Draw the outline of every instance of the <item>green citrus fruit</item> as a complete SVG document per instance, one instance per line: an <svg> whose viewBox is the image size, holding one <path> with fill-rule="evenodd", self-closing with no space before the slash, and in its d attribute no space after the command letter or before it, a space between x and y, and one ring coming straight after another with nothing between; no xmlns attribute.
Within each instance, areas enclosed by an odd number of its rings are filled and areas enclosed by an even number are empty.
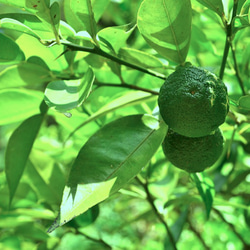
<svg viewBox="0 0 250 250"><path fill-rule="evenodd" d="M160 113L164 121L176 132L182 135L190 137L199 137L208 135L224 122L229 109L227 90L225 84L217 77L209 71L192 66L179 66L175 72L168 76L168 77L160 90L158 102Z"/></svg>
<svg viewBox="0 0 250 250"><path fill-rule="evenodd" d="M214 131L214 133L208 136L191 138L192 137L186 137L179 134L170 129L169 129L167 134L163 142L162 147L165 155L168 160L175 166L188 172L200 172L213 165L217 160L221 154L223 149L223 136L219 128Z"/></svg>

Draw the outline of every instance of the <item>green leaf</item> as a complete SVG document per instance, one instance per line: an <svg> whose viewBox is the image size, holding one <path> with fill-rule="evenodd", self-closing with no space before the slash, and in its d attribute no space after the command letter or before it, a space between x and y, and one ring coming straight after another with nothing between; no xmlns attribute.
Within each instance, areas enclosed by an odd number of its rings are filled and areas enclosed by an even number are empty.
<svg viewBox="0 0 250 250"><path fill-rule="evenodd" d="M94 17L97 23L99 19L100 19L106 8L110 2L109 0L101 0L103 1L97 0L91 0L93 12L94 13Z"/></svg>
<svg viewBox="0 0 250 250"><path fill-rule="evenodd" d="M11 39L4 35L0 33L0 42L1 46L0 55L0 64L12 64L20 62L25 60L25 58L24 54L16 43ZM0 24L1 26L1 22Z"/></svg>
<svg viewBox="0 0 250 250"><path fill-rule="evenodd" d="M43 22L48 25L48 28L52 31L54 35L56 40L59 42L59 34L58 34L60 19L60 7L58 2L54 1L50 7L50 0L42 0L38 1L32 0L26 0L25 3L25 9L30 12L34 14Z"/></svg>
<svg viewBox="0 0 250 250"><path fill-rule="evenodd" d="M6 89L4 90L0 90L0 108L1 112L0 119L0 125L3 125L18 122L27 118L35 114L39 113L39 106L41 102L43 99L43 93L41 92L36 91L32 90L16 89Z"/></svg>
<svg viewBox="0 0 250 250"><path fill-rule="evenodd" d="M14 131L9 140L6 151L5 158L5 171L9 189L10 194L10 198L9 203L10 205L14 196L25 167L31 150L36 137L38 133L44 117L44 114L40 114L31 117L26 120Z"/></svg>
<svg viewBox="0 0 250 250"><path fill-rule="evenodd" d="M25 4L25 1L27 0L17 0L19 1L13 0L0 0L0 4L1 3L8 5L14 6L19 8L23 8Z"/></svg>
<svg viewBox="0 0 250 250"><path fill-rule="evenodd" d="M223 4L222 0L196 0L203 5L216 13L221 17L225 17Z"/></svg>
<svg viewBox="0 0 250 250"><path fill-rule="evenodd" d="M89 95L95 78L93 70L90 67L84 76L83 79L67 81L54 81L49 83L45 91L45 101L47 105L51 108L53 108L58 111L63 113L69 110L77 107L81 105Z"/></svg>
<svg viewBox="0 0 250 250"><path fill-rule="evenodd" d="M188 52L191 34L191 30L192 12L190 0L184 0L180 1L172 0L157 0L153 1L149 0L144 0L142 3L138 12L137 24L140 32L148 44L154 49L161 55L168 59L180 64L185 62L186 57Z"/></svg>
<svg viewBox="0 0 250 250"><path fill-rule="evenodd" d="M57 227L63 225L74 217L81 214L86 211L91 207L106 199L125 185L140 172L143 167L148 163L158 148L161 144L166 132L166 126L163 122L159 123L154 117L147 115L133 115L118 119L106 125L90 138L80 151L72 167L67 184L65 188L59 216L49 230L51 232Z"/></svg>
<svg viewBox="0 0 250 250"><path fill-rule="evenodd" d="M0 18L3 23L2 28L10 29L22 32L23 33L30 35L40 40L41 39L51 39L55 38L53 32L47 22L42 22L38 17L33 14L25 13L14 13L8 14L10 13L6 13L4 14L0 14Z"/></svg>
<svg viewBox="0 0 250 250"><path fill-rule="evenodd" d="M128 93L121 96L111 101L106 105L105 105L92 115L86 120L71 132L68 138L68 139L78 130L87 124L111 112L113 112L118 109L129 106L138 104L139 103L143 103L147 101L152 101L150 100L156 99L156 97L151 95L151 94L143 92L128 92Z"/></svg>
<svg viewBox="0 0 250 250"><path fill-rule="evenodd" d="M195 183L201 197L204 203L206 208L206 212L207 218L209 218L210 212L213 204L213 200L215 193L214 185L213 180L204 173L193 173L195 174L191 174L191 176L193 179Z"/></svg>
<svg viewBox="0 0 250 250"><path fill-rule="evenodd" d="M111 51L115 52L115 54L118 54L119 49L126 46L126 42L129 37L135 28L136 27L131 28L131 25L124 25L122 26L108 27L103 29L98 32L98 37L102 42L106 44Z"/></svg>
<svg viewBox="0 0 250 250"><path fill-rule="evenodd" d="M241 97L240 96L239 103L239 107L247 110L250 110L250 95L246 95Z"/></svg>
<svg viewBox="0 0 250 250"><path fill-rule="evenodd" d="M63 174L61 170L58 165L54 162L52 158L45 154L44 153L35 151L30 154L30 159L26 165L26 173L29 179L29 181L32 187L36 192L40 202L45 202L51 204L49 205L55 204L59 205L61 201L61 197L65 183L65 179Z"/></svg>
<svg viewBox="0 0 250 250"><path fill-rule="evenodd" d="M126 61L141 67L151 70L163 73L165 69L165 65L156 57L148 53L131 48L120 48L118 56L121 58Z"/></svg>
<svg viewBox="0 0 250 250"><path fill-rule="evenodd" d="M234 19L233 34L234 34L238 31L245 28L250 26L249 19L248 15L246 16L236 16Z"/></svg>
<svg viewBox="0 0 250 250"><path fill-rule="evenodd" d="M9 18L4 18L0 20L0 28L5 29L17 31L30 35L38 39L40 39L39 35L33 31L33 30L22 23L16 20Z"/></svg>
<svg viewBox="0 0 250 250"><path fill-rule="evenodd" d="M20 64L8 67L1 72L0 73L0 89L4 89L14 87L18 87L30 85L31 86L40 86L53 80L51 73L48 69L41 66L37 64L26 62L21 62Z"/></svg>
<svg viewBox="0 0 250 250"><path fill-rule="evenodd" d="M96 36L97 30L93 12L91 4L91 0L78 1L76 0L65 0L64 3L64 13L68 24L73 27L76 31L76 32L81 31L86 31L92 37L95 42L96 40Z"/></svg>

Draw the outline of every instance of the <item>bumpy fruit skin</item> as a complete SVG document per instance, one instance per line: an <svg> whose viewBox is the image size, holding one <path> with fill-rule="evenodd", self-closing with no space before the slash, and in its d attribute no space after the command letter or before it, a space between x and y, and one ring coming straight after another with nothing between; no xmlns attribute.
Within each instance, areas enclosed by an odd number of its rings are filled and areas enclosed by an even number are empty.
<svg viewBox="0 0 250 250"><path fill-rule="evenodd" d="M162 147L165 155L168 160L174 165L179 168L191 173L196 172L200 172L213 165L217 161L223 150L223 145L224 141L223 136L219 128L215 130L214 134L202 137L194 138L182 136L170 129L169 129L167 134L163 142Z"/></svg>
<svg viewBox="0 0 250 250"><path fill-rule="evenodd" d="M175 72L168 76L165 82L161 87L158 100L159 109L162 117L166 124L176 132L182 135L190 137L199 137L209 135L224 122L229 109L227 90L225 84L220 79L210 72L193 66L179 66Z"/></svg>

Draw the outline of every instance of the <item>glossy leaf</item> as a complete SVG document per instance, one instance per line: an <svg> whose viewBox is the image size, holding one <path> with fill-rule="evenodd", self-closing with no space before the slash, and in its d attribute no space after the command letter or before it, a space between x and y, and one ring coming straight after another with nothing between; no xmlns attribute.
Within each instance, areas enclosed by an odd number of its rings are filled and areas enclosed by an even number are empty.
<svg viewBox="0 0 250 250"><path fill-rule="evenodd" d="M106 44L109 49L117 54L120 48L125 47L126 47L126 42L129 37L133 31L135 27L134 26L131 30L130 26L126 25L122 26L108 27L103 29L98 32L98 37L102 42Z"/></svg>
<svg viewBox="0 0 250 250"><path fill-rule="evenodd" d="M138 13L137 22L138 27L140 32L148 44L154 49L162 56L177 63L183 63L185 60L188 52L191 34L191 28L192 12L190 0L177 1L175 0L157 0L153 1L149 0L144 0L141 5Z"/></svg>
<svg viewBox="0 0 250 250"><path fill-rule="evenodd" d="M225 16L224 15L224 9L222 0L196 0L200 3L211 10L215 12L221 17Z"/></svg>
<svg viewBox="0 0 250 250"><path fill-rule="evenodd" d="M17 89L6 89L4 90L0 90L0 115L0 125L3 125L18 122L23 120L35 114L39 113L39 106L43 98L43 93L38 91L31 90Z"/></svg>
<svg viewBox="0 0 250 250"><path fill-rule="evenodd" d="M95 78L93 70L90 67L84 76L83 79L67 81L54 81L49 83L45 91L45 101L48 106L60 112L65 112L81 105L89 95Z"/></svg>
<svg viewBox="0 0 250 250"><path fill-rule="evenodd" d="M4 14L0 14L0 18L3 23L1 28L16 30L26 34L28 34L38 39L51 39L55 38L54 34L49 25L47 22L42 22L38 17L33 14L25 13L14 13L8 14L10 13L6 13Z"/></svg>
<svg viewBox="0 0 250 250"><path fill-rule="evenodd" d="M38 86L53 80L50 71L42 66L33 63L27 62L23 62L19 64L12 66L9 67L0 72L0 89L2 89L14 87L18 87L30 85L31 86Z"/></svg>
<svg viewBox="0 0 250 250"><path fill-rule="evenodd" d="M60 7L58 2L54 1L50 7L50 0L26 0L25 3L25 9L32 13L33 13L43 22L47 24L48 24L48 28L54 33L55 38L59 41L59 34L58 34L60 19Z"/></svg>
<svg viewBox="0 0 250 250"><path fill-rule="evenodd" d="M17 31L30 35L38 39L40 39L39 35L34 32L33 30L22 23L16 20L9 18L4 18L0 20L0 28L5 29Z"/></svg>
<svg viewBox="0 0 250 250"><path fill-rule="evenodd" d="M111 112L113 112L118 109L133 105L135 105L138 103L143 103L147 101L152 101L150 100L156 99L156 97L151 95L151 94L143 92L128 92L128 93L111 101L106 105L105 105L92 115L86 120L76 128L73 130L69 136L70 137L78 130L87 124Z"/></svg>
<svg viewBox="0 0 250 250"><path fill-rule="evenodd" d="M106 199L125 185L140 172L143 167L148 163L158 148L161 144L166 132L166 126L163 122L159 123L155 118L147 115L135 115L121 118L106 125L90 138L80 151L72 167L66 187L65 187L59 216L55 222L49 230L51 232L57 227L63 225L74 217L86 211L91 207Z"/></svg>
<svg viewBox="0 0 250 250"><path fill-rule="evenodd" d="M131 48L121 48L119 51L119 52L118 56L126 61L144 68L155 71L160 72L164 72L165 65L157 58L154 56L145 52Z"/></svg>
<svg viewBox="0 0 250 250"><path fill-rule="evenodd" d="M250 95L245 95L247 96L242 96L239 100L239 107L247 110L250 110Z"/></svg>
<svg viewBox="0 0 250 250"><path fill-rule="evenodd" d="M210 212L213 204L213 200L215 193L214 184L212 180L204 173L195 173L191 175L195 183L201 197L205 205L207 218L209 218Z"/></svg>
<svg viewBox="0 0 250 250"><path fill-rule="evenodd" d="M91 0L78 1L76 0L65 0L64 3L64 11L65 17L67 21L76 31L76 32L81 31L86 31L95 41L96 33L97 33L96 22L94 18L94 16L91 4Z"/></svg>
<svg viewBox="0 0 250 250"><path fill-rule="evenodd" d="M44 116L43 114L39 114L31 117L26 120L14 131L9 140L6 151L5 158L5 171L9 189L10 195L10 205L15 193L18 185L21 178L29 156L31 150L36 137L38 133L43 120Z"/></svg>
<svg viewBox="0 0 250 250"><path fill-rule="evenodd" d="M0 42L1 46L0 55L0 64L12 64L20 62L25 60L25 58L24 54L17 44L11 39L8 37L0 33Z"/></svg>

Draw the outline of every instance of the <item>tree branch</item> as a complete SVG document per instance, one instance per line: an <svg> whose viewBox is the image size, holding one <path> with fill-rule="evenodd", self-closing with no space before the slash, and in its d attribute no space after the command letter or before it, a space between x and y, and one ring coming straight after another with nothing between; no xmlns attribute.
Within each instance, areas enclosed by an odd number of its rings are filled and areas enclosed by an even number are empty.
<svg viewBox="0 0 250 250"><path fill-rule="evenodd" d="M126 88L130 89L137 90L149 93L153 95L159 95L159 92L157 91L152 90L141 87L134 85L124 83L120 84L116 84L104 83L94 83L96 86L101 87L105 86L110 87L115 87Z"/></svg>
<svg viewBox="0 0 250 250"><path fill-rule="evenodd" d="M136 179L139 183L144 189L144 192L145 190L147 196L147 200L151 206L155 214L159 220L164 226L166 230L169 237L171 243L174 249L174 250L178 250L177 249L174 237L170 229L170 228L167 223L164 219L163 217L159 212L156 206L155 207L154 201L152 197L148 188L148 184L147 183L143 183L137 176Z"/></svg>
<svg viewBox="0 0 250 250"><path fill-rule="evenodd" d="M250 249L250 245L246 243L244 239L236 230L233 224L227 221L226 220L220 211L214 208L213 209L213 210L220 218L223 222L227 224L234 233L240 240L244 246L244 249Z"/></svg>
<svg viewBox="0 0 250 250"><path fill-rule="evenodd" d="M237 8L238 4L238 0L234 0L234 3L232 16L231 20L229 24L225 24L226 30L226 40L224 50L223 57L220 70L219 76L222 80L223 79L225 67L226 67L226 63L229 51L230 45L232 42L232 35L233 37L232 30L234 18L236 15Z"/></svg>
<svg viewBox="0 0 250 250"><path fill-rule="evenodd" d="M123 65L134 69L150 75L164 80L166 79L166 76L160 73L146 69L128 62L121 59L104 51L100 48L96 46L92 45L95 47L88 47L82 46L72 43L64 42L66 41L61 41L61 45L62 44L66 46L68 50L75 51L80 51L87 52L101 56L111 60L121 65Z"/></svg>

